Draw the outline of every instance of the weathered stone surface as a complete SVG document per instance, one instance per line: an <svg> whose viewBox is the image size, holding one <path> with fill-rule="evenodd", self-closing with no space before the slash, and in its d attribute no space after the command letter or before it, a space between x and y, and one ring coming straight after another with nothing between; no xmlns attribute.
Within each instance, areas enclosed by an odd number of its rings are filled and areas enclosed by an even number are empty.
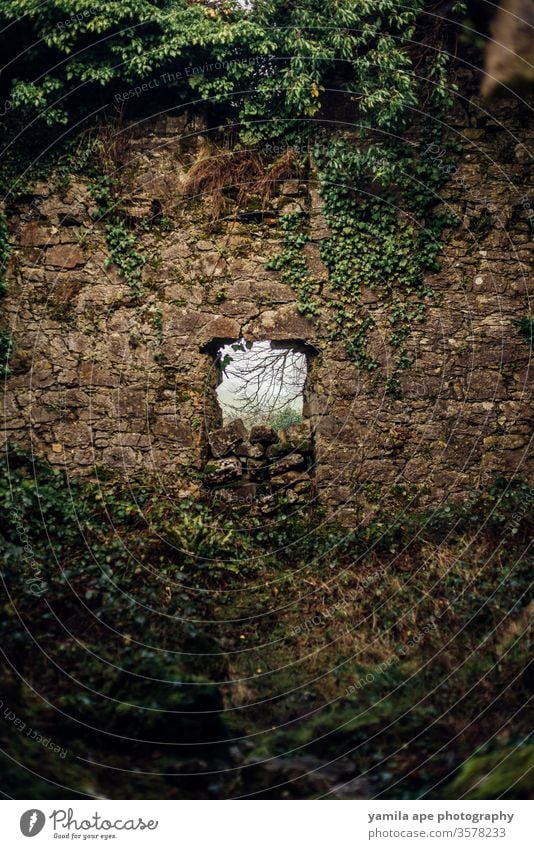
<svg viewBox="0 0 534 849"><path fill-rule="evenodd" d="M43 246L53 244L53 237L49 229L42 226L36 221L32 221L23 228L21 232L20 241L21 246L25 247L30 246Z"/></svg>
<svg viewBox="0 0 534 849"><path fill-rule="evenodd" d="M277 488L284 487L293 487L297 484L310 481L310 477L306 472L292 471L287 471L287 472L273 476L270 479L272 485Z"/></svg>
<svg viewBox="0 0 534 849"><path fill-rule="evenodd" d="M223 484L230 481L236 480L242 476L242 465L238 458L231 457L227 457L219 460L214 460L207 464L204 470L204 480L210 484Z"/></svg>
<svg viewBox="0 0 534 849"><path fill-rule="evenodd" d="M320 249L318 245L313 243L309 243L304 246L304 253L310 274L319 280L328 279L328 271L321 257Z"/></svg>
<svg viewBox="0 0 534 849"><path fill-rule="evenodd" d="M280 435L281 441L292 450L298 451L301 453L311 453L313 449L311 429L309 421L290 426L283 430Z"/></svg>
<svg viewBox="0 0 534 849"><path fill-rule="evenodd" d="M105 448L102 453L103 463L111 468L132 468L136 466L137 462L137 456L134 450L130 447L114 446L116 447Z"/></svg>
<svg viewBox="0 0 534 849"><path fill-rule="evenodd" d="M278 508L278 502L276 498L272 495L267 495L262 497L260 501L260 512L266 515L270 515L276 512Z"/></svg>
<svg viewBox="0 0 534 849"><path fill-rule="evenodd" d="M257 339L290 340L294 339L306 341L314 339L316 335L316 330L312 322L303 316L294 305L286 305L277 310L269 310L261 314L260 318L253 322L250 329L252 335Z"/></svg>
<svg viewBox="0 0 534 849"><path fill-rule="evenodd" d="M188 422L177 420L175 416L158 416L154 423L152 424L151 429L153 436L166 442L175 442L180 445L185 445L187 446L192 444L192 436L191 427Z"/></svg>
<svg viewBox="0 0 534 849"><path fill-rule="evenodd" d="M232 452L233 450L247 439L248 433L243 423L240 419L236 419L220 429L214 431L209 434L209 440L212 453L215 458L221 458Z"/></svg>
<svg viewBox="0 0 534 849"><path fill-rule="evenodd" d="M251 479L252 480L257 481L266 480L268 476L268 468L265 462L261 460L247 459L247 471Z"/></svg>
<svg viewBox="0 0 534 849"><path fill-rule="evenodd" d="M284 196L297 196L302 194L306 194L306 186L298 180L285 180L281 185L280 193Z"/></svg>
<svg viewBox="0 0 534 849"><path fill-rule="evenodd" d="M163 315L163 322L166 332L170 336L183 336L187 337L203 328L209 320L209 316L207 316L201 311L183 308L177 308L173 306L171 307L166 306L162 311Z"/></svg>
<svg viewBox="0 0 534 849"><path fill-rule="evenodd" d="M295 484L292 487L292 491L299 495L309 494L312 487L313 480L310 476L302 480L297 480Z"/></svg>
<svg viewBox="0 0 534 849"><path fill-rule="evenodd" d="M117 387L119 384L119 376L116 371L110 368L106 368L91 361L87 361L82 363L78 371L80 386L105 387Z"/></svg>
<svg viewBox="0 0 534 849"><path fill-rule="evenodd" d="M270 465L270 472L271 476L279 475L289 470L300 469L304 467L306 463L306 461L303 455L298 453L290 453L290 454L278 460Z"/></svg>
<svg viewBox="0 0 534 849"><path fill-rule="evenodd" d="M274 444L264 447L265 457L272 462L277 459L286 455L291 449L286 443L280 441ZM282 436L282 431L279 434L280 439Z"/></svg>
<svg viewBox="0 0 534 849"><path fill-rule="evenodd" d="M47 250L44 256L44 265L60 268L71 269L83 265L85 258L84 254L79 246L75 244L64 244L53 246Z"/></svg>
<svg viewBox="0 0 534 849"><path fill-rule="evenodd" d="M253 445L245 441L243 444L237 446L234 450L235 456L254 459L260 459L268 455L264 447L260 442Z"/></svg>
<svg viewBox="0 0 534 849"><path fill-rule="evenodd" d="M250 434L250 441L252 444L259 443L266 445L273 444L278 442L278 435L271 427L263 425L257 425L252 427Z"/></svg>
<svg viewBox="0 0 534 849"><path fill-rule="evenodd" d="M147 414L147 399L146 392L141 389L127 389L119 390L115 395L115 403L118 416L125 417L129 417L146 418Z"/></svg>
<svg viewBox="0 0 534 849"><path fill-rule="evenodd" d="M240 338L241 334L241 327L237 320L228 317L220 316L213 319L203 327L198 339L201 344L206 343L214 339L223 339L236 340Z"/></svg>

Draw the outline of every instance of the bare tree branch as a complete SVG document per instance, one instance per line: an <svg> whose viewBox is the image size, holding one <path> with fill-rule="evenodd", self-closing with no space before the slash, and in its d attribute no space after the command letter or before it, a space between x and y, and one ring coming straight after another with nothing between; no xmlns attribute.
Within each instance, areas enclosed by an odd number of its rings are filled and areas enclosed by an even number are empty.
<svg viewBox="0 0 534 849"><path fill-rule="evenodd" d="M240 342L223 348L219 355L221 370L225 377L219 388L219 399L227 417L238 415L252 422L267 421L283 410L302 406L302 394L307 372L306 358L303 353L289 348L272 347L269 342L250 343ZM299 413L301 409L296 409L295 414Z"/></svg>

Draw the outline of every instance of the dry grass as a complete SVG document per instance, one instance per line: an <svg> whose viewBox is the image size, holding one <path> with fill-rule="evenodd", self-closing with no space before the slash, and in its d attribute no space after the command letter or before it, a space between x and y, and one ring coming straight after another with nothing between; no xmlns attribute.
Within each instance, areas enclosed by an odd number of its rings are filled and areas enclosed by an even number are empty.
<svg viewBox="0 0 534 849"><path fill-rule="evenodd" d="M98 126L97 139L95 153L102 172L116 180L120 178L128 162L131 137L129 133L125 131L119 121L109 122L109 121Z"/></svg>
<svg viewBox="0 0 534 849"><path fill-rule="evenodd" d="M228 193L232 192L238 208L243 208L251 196L258 196L263 209L273 196L279 181L299 177L302 170L298 163L297 154L293 151L288 151L269 163L265 157L253 150L230 150L214 147L191 167L186 177L183 188L186 195L198 195L211 198L212 212L212 219L216 220L222 217L228 206Z"/></svg>

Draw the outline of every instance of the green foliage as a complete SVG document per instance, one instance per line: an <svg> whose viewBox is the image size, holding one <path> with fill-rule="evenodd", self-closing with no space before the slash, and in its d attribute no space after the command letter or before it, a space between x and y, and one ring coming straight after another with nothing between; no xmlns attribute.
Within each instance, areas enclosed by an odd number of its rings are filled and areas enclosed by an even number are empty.
<svg viewBox="0 0 534 849"><path fill-rule="evenodd" d="M351 664L341 663L338 643L333 640L334 665L353 679L372 674L373 684L342 703L312 716L310 723L269 734L268 756L298 745L335 756L359 745L358 768L372 770L377 789L387 783L379 751L396 751L413 734L421 734L412 748L390 767L399 775L450 734L442 719L426 737L428 725L458 701L460 717L476 715L477 701L462 702L463 691L494 664L494 653L506 653L507 663L499 665L508 719L514 711L513 698L524 701L523 685L506 688L505 678L517 675L524 666L524 655L509 648L519 631L513 617L522 615L528 601L529 567L521 556L528 536L532 488L500 481L462 505L445 505L440 512L377 518L373 524L349 531L288 508L274 522L252 518L247 525L198 504L191 504L138 480L126 494L120 484L80 484L25 456L10 451L0 473L0 545L5 598L0 634L3 652L28 686L3 671L3 698L24 720L75 753L82 750L97 760L125 768L124 736L139 768L154 773L154 741L158 741L158 772L180 773L178 743L215 746L210 757L224 770L230 760L223 741L230 736L264 727L272 692L282 692L288 645L272 629L303 622L286 605L278 612L279 622L260 616L255 637L261 647L262 663L276 670L275 678L249 682L258 692L261 715L257 721L225 709L219 682L236 676L232 646L243 648L240 634L251 633L254 604L268 610L274 587L283 587L286 596L294 592L294 576L302 571L325 587L340 566L334 591L353 592L357 576L379 572L380 578L358 591L342 631L351 627ZM104 771L91 770L91 779L108 797L172 796L177 785L125 774L120 785ZM414 679L420 648L398 653L399 663L379 665L408 640L406 627L414 631L429 623L438 623L428 636L428 647L436 656ZM59 763L42 755L38 773L60 781L72 775L72 788L82 793L88 775L76 771L76 758ZM282 717L302 714L299 690L274 704L273 725L285 725ZM419 768L398 791L413 795L434 782L435 772ZM24 749L20 738L9 732L5 742L22 763L33 764L34 746ZM179 785L181 793L232 795L231 787L209 789L209 779L201 775L195 788ZM382 654L356 654L359 643L371 647L377 635L372 614L379 609ZM407 549L414 570L401 582L394 563ZM497 558L477 550L482 534L494 551L496 538L506 542ZM60 722L31 691L34 687L62 712ZM448 753L435 766L438 776L451 773ZM474 653L461 674L448 674L472 649ZM279 664L269 654L284 645L285 659ZM439 545L450 548L450 558L442 563ZM477 745L469 742L457 755L470 754ZM381 747L371 738L374 731L381 733ZM509 634L503 632L501 621L512 623ZM301 656L309 654L305 645L296 646ZM451 640L461 626L462 641ZM19 772L9 778L18 788ZM228 629L228 620L244 623ZM446 658L436 651L448 645ZM17 792L28 794L24 781Z"/></svg>
<svg viewBox="0 0 534 849"><path fill-rule="evenodd" d="M159 496L140 485L132 503L111 485L104 491L93 485L75 484L45 465L11 452L8 461L3 460L0 478L0 548L2 552L2 575L7 596L0 633L3 651L21 674L39 666L37 646L46 647L49 662L47 684L66 720L56 735L93 740L94 730L104 725L110 734L168 741L204 739L212 726L216 740L225 737L217 718L221 705L219 692L197 669L191 674L179 651L188 640L197 639L209 646L209 636L202 636L191 617L192 601L187 589L181 587L181 572L202 562L202 551L180 553L173 538L163 538L169 524ZM214 717L205 724L201 716L183 717L177 724L175 712L209 710ZM189 514L181 508L174 515L174 523L182 519L186 534ZM183 686L193 673L199 688ZM153 516L149 531L145 513ZM203 675L209 673L209 664L204 664ZM59 672L68 669L69 678Z"/></svg>
<svg viewBox="0 0 534 849"><path fill-rule="evenodd" d="M125 280L132 290L134 296L138 298L142 293L141 272L146 259L136 248L137 241L135 235L127 229L124 223L119 221L106 226L106 237L111 256L111 261L115 263L122 273Z"/></svg>
<svg viewBox="0 0 534 849"><path fill-rule="evenodd" d="M484 799L528 798L532 786L532 773L534 769L534 745L519 742L518 746L501 748L488 754L474 756L465 763L454 781L446 791L446 798L475 800Z"/></svg>
<svg viewBox="0 0 534 849"><path fill-rule="evenodd" d="M270 426L276 431L283 430L291 426L296 425L302 422L302 415L290 406L287 406L282 409L273 415L269 422Z"/></svg>
<svg viewBox="0 0 534 849"><path fill-rule="evenodd" d="M414 324L423 320L429 305L434 299L433 292L424 280L425 272L439 270L438 257L443 226L456 224L452 217L433 214L433 208L440 197L438 191L447 178L447 170L436 168L432 151L436 149L436 134L424 129L420 151L396 139L369 144L364 134L331 137L325 133L313 147L313 157L318 169L325 216L331 233L321 244L321 255L328 272L328 281L336 297L328 301L331 339L342 339L349 355L360 368L372 371L378 368L378 361L368 351L368 338L376 320L361 298L363 288L374 291L390 327L389 341L394 353L394 369L388 381L389 394L398 395L399 371L411 365L406 345ZM300 311L313 320L319 315L321 282L310 275L302 248L309 239L303 216L291 216L281 221L284 243L283 251L271 264L298 293Z"/></svg>
<svg viewBox="0 0 534 849"><path fill-rule="evenodd" d="M91 0L50 0L45 5L36 0L3 0L0 5L1 47L10 63L6 86L6 117L20 116L23 121L59 126L111 101L136 106L146 92L135 87L152 81L149 100L159 96L175 105L197 99L223 105L226 118L240 121L245 144L287 133L301 121L318 115L329 97L328 89L350 92L364 120L377 128L403 130L409 122L408 110L418 105L413 44L427 37L424 0L411 0L400 7L394 0L353 0L342 4L334 0L289 4L283 0L255 0L249 9L231 0L217 7L180 0L117 0L112 4ZM421 48L424 67L419 67L419 76L427 76L438 100L448 97L445 53L438 48L428 52ZM33 43L23 62L17 58L16 43Z"/></svg>
<svg viewBox="0 0 534 849"><path fill-rule="evenodd" d="M514 322L517 328L520 335L527 343L531 347L532 347L534 336L534 320L530 316L526 316Z"/></svg>
<svg viewBox="0 0 534 849"><path fill-rule="evenodd" d="M325 656L322 661L318 699L329 706L313 710L299 721L276 724L277 730L256 743L253 760L278 756L312 755L329 762L341 757L351 759L354 775L365 776L373 792L388 798L457 798L465 793L470 798L523 797L530 779L521 780L522 768L531 762L531 753L509 749L482 760L479 747L514 717L507 733L521 738L528 730L529 675L528 614L531 601L530 564L522 546L513 547L511 539L498 555L493 544L481 547L475 536L492 509L481 501L474 505L472 533L450 510L448 524L435 537L419 515L410 528L396 526L394 551L405 553L411 567L399 574L394 555L385 569L386 555L374 560L368 554L358 559L357 574L367 581L359 591L354 589L355 573L341 571L333 593L298 616L295 643L300 657L327 653L328 640L332 640L332 699L328 699ZM300 687L295 666L286 685L294 694L294 716L304 694L310 699L310 671L302 673ZM442 789L450 774L475 752L474 762L465 765L457 782ZM268 699L275 685L273 676L259 695ZM505 540L511 516L499 526ZM512 496L517 509L523 502L518 491ZM425 538L421 548L413 532ZM441 544L433 550L429 543L433 539ZM317 582L322 576L320 569L314 570ZM495 768L494 776L484 766ZM267 638L267 630L256 639Z"/></svg>
<svg viewBox="0 0 534 849"><path fill-rule="evenodd" d="M137 241L135 233L128 229L122 216L120 202L115 195L116 188L114 179L108 175L104 174L96 178L89 188L92 195L99 206L94 214L95 221L104 221L106 240L111 255L107 265L114 263L120 271L125 281L132 291L134 298L139 299L143 293L142 280L142 270L146 260L143 254L136 249Z"/></svg>
<svg viewBox="0 0 534 849"><path fill-rule="evenodd" d="M8 99L10 112L17 111L27 120L37 120L48 124L66 123L77 106L71 92L82 91L87 104L96 101L99 88L107 94L119 85L132 85L154 77L164 87L166 72L183 71L172 83L174 99L210 99L228 104L229 99L252 140L263 132L257 125L258 116L274 115L281 128L298 117L312 117L321 110L321 93L331 80L357 91L363 113L385 128L398 113L400 105L415 105L410 59L399 42L412 38L424 4L419 0L412 0L401 8L391 0L369 0L340 4L332 0L319 4L314 0L294 6L281 0L257 0L248 11L238 3L228 2L217 8L184 0L119 0L111 5L91 0L52 0L44 5L36 0L3 0L0 9L0 21L5 28L2 47L13 62ZM21 41L36 45L22 64L15 57L14 45ZM223 66L206 74L203 66L218 63Z"/></svg>
<svg viewBox="0 0 534 849"><path fill-rule="evenodd" d="M184 501L179 511L157 519L159 529L169 549L178 553L182 557L184 570L194 576L194 580L202 583L207 577L220 576L226 573L245 574L252 570L248 557L250 549L245 540L238 540L237 528L231 518L213 515L205 506L197 502Z"/></svg>
<svg viewBox="0 0 534 849"><path fill-rule="evenodd" d="M294 214L280 217L280 225L284 239L283 248L279 255L268 263L268 268L279 271L282 280L293 288L298 294L297 306L302 314L314 321L318 319L320 308L320 283L309 273L305 255L302 250L309 238L304 228L301 216Z"/></svg>

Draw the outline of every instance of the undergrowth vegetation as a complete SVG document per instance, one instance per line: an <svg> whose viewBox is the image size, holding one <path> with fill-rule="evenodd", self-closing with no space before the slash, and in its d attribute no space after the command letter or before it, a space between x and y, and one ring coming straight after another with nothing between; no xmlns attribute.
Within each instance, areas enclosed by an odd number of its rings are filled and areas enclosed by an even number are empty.
<svg viewBox="0 0 534 849"><path fill-rule="evenodd" d="M68 750L62 778L80 793L183 796L236 794L248 783L246 769L228 772L222 784L201 773L191 786L175 778L123 776L119 785L108 768L88 770L73 755L81 750L97 762L119 766L126 747L141 772L179 772L192 756L220 765L230 763L246 734L251 734L253 760L321 751L334 758L349 757L375 793L382 790L392 796L440 795L468 756L495 753L503 745L522 748L526 730L521 711L526 698L525 633L528 624L529 586L527 547L533 491L523 484L500 481L463 504L450 504L430 512L377 518L371 525L350 531L325 522L321 516L283 515L266 522L239 520L199 505L175 503L170 493L139 482L127 495L111 482L97 485L68 482L63 475L13 452L1 478L1 532L5 597L1 644L7 663L3 678L4 703L19 717ZM53 796L59 760L46 752L39 767L45 782L10 764L16 792ZM12 756L31 768L35 747L24 749L24 736L1 729ZM287 652L299 659L288 668Z"/></svg>

